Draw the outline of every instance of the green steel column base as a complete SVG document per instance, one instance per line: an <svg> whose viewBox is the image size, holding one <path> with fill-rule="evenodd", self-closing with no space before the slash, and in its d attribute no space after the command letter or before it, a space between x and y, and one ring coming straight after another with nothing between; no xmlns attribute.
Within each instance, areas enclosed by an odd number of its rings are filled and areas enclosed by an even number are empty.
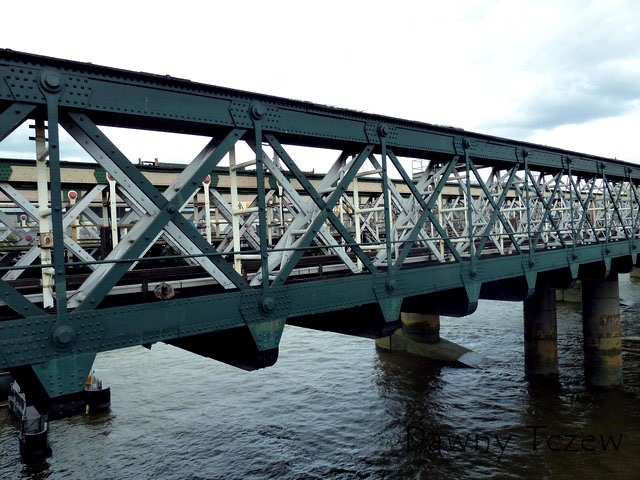
<svg viewBox="0 0 640 480"><path fill-rule="evenodd" d="M274 319L267 319L249 323L248 327L254 342L258 351L263 352L278 350L285 323L285 318L276 318Z"/></svg>
<svg viewBox="0 0 640 480"><path fill-rule="evenodd" d="M82 354L68 355L54 359L44 364L38 364L31 366L41 384L49 397L53 398L76 393L83 391L84 385L93 365L96 355L95 353L86 353Z"/></svg>
<svg viewBox="0 0 640 480"><path fill-rule="evenodd" d="M83 391L86 379L91 370L96 354L92 353L62 356L45 363L19 367L10 370L11 375L20 386L21 390L25 393L29 405L34 405L42 412L47 412L50 406L59 399L70 397Z"/></svg>

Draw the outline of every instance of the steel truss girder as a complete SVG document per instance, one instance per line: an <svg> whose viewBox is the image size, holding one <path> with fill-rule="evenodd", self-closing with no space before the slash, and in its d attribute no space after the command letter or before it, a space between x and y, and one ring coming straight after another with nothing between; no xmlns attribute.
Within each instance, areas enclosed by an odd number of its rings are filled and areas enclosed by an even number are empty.
<svg viewBox="0 0 640 480"><path fill-rule="evenodd" d="M105 260L119 262L102 264L96 269L69 301L69 306L83 309L97 306L121 277L151 246L164 230L172 240L206 268L222 286L229 289L233 285L240 287L247 284L217 256L207 257L198 254L216 253L200 235L191 235L195 229L180 215L176 215L189 200L203 179L224 156L231 147L243 134L244 130L233 130L217 145L211 142L182 173L166 191L164 195L157 191L149 181L131 166L130 162L85 115L70 114L63 121L65 128L76 141L91 154L98 163L114 177L122 189L145 213L127 235L127 241L121 241Z"/></svg>
<svg viewBox="0 0 640 480"><path fill-rule="evenodd" d="M284 283L293 269L304 253L304 249L308 247L321 230L325 221L329 219L339 225L339 223L332 211L333 210L362 165L374 148L368 144L351 162L346 165L346 170L342 177L339 179L335 188L326 198L320 198L311 185L308 185L308 192L318 207L317 213L312 220L306 231L295 245L296 247L287 261L281 268L273 282L274 285L280 285ZM364 254L361 259L366 260L366 264L370 271L376 271ZM351 239L350 235L344 239L348 241ZM354 250L359 248L354 242ZM359 255L363 252L360 249Z"/></svg>
<svg viewBox="0 0 640 480"><path fill-rule="evenodd" d="M18 234L21 238L15 243L18 245L26 245L27 241L23 237L36 231L36 227L34 225L31 229L26 229L22 227L19 222L12 219L4 212L0 210L0 221L4 226L0 234L0 241L5 240L9 235L14 234ZM21 235L18 231L19 228L22 232ZM0 192L1 190L1 184L0 185Z"/></svg>
<svg viewBox="0 0 640 480"><path fill-rule="evenodd" d="M309 223L315 220L322 210L327 210L329 207L299 169L286 151L273 135L266 135L266 139L280 159L284 162L300 183L311 200L304 200L277 166L266 157L262 160L282 188L283 192L298 212L276 246L276 250L282 247L304 248L305 236L301 236L298 240L294 240L295 232L300 231ZM316 240L319 244L331 248L352 273L358 272L358 267L347 255L344 247L336 242L326 225L320 224ZM372 267L369 261L353 239L332 212L327 211L327 217L334 227L347 243L351 245L357 256L367 262L368 267ZM279 266L288 263L291 255L284 252L275 252L269 255L268 264L268 271L272 272ZM335 180L336 172L340 168L343 158L342 154L320 184L319 190L329 188ZM257 272L252 281L252 286L263 281L261 272Z"/></svg>
<svg viewBox="0 0 640 480"><path fill-rule="evenodd" d="M398 230L406 225L411 216L411 212L418 212L421 208L423 213L427 212L426 216L439 235L439 241L444 242L456 261L461 261L460 257L441 224L435 218L431 210L438 197L438 192L442 192L446 185L447 179L458 160L457 155L446 165L441 167L440 171L433 172L432 168L425 170L415 186L393 152L389 148L387 152L393 164L399 172L402 178L411 191L411 195L407 201L404 211L395 223L394 236L395 241L399 240ZM431 249L439 261L444 261L444 254L434 249L433 242L427 242L427 246ZM420 224L420 220L412 219L411 227L415 227ZM395 265L397 269L403 262L397 259ZM423 236L422 232L417 232L416 235ZM435 183L437 191L433 189ZM400 253L396 252L397 258ZM427 191L431 188L432 192Z"/></svg>
<svg viewBox="0 0 640 480"><path fill-rule="evenodd" d="M60 206L61 186L57 131L61 124L118 183L119 196L141 217L104 262L79 262L97 264L86 282L66 301L64 234L54 237L57 313L49 315L6 282L0 281L1 300L17 313L15 319L0 322L0 369L49 362L55 357L72 357L114 348L236 328L249 328L257 345L276 346L284 319L374 303L379 305L386 319L396 320L404 298L447 289L464 289L470 299L478 296L481 283L525 276L530 287L537 273L562 268L577 271L578 265L601 261L609 269L614 258L635 263L640 218L637 186L640 168L622 162L446 128L196 84L173 79L0 51L0 141L27 118L48 119L51 134L53 226L61 233L66 221ZM216 251L181 214L206 176L239 140L254 146L257 184L256 211L244 219L249 226L237 232L259 253L261 266L244 280L229 263L228 242ZM207 281L228 288L194 298L97 308L128 269L140 261L160 234L189 260L203 266ZM212 140L168 189L160 193L98 128L98 124L205 135ZM337 252L341 264L334 267L344 277L290 282L298 261L314 241L324 251ZM316 189L288 152L289 144L343 152ZM268 194L264 177L274 178L292 219L287 225L281 217L282 239L275 249L267 246ZM351 201L347 193L368 160L381 180L382 194ZM430 159L430 167L415 184L402 166L400 158ZM354 226L362 226L370 242L383 247L373 259L365 252L366 243L354 238ZM404 199L388 179L388 163L396 168L410 193ZM234 210L214 186L210 194L226 219ZM284 166L268 158L264 148L271 148ZM339 216L333 211L342 204L352 210ZM302 187L296 191L284 167ZM380 231L372 222L381 220L384 226ZM362 272L351 257L355 256L364 268Z"/></svg>
<svg viewBox="0 0 640 480"><path fill-rule="evenodd" d="M233 247L233 234L231 226L233 214L232 212L233 208L216 189L211 189L210 193L216 206L220 211L223 216L230 224L225 231L222 232L223 238L217 248L218 252L230 252ZM260 247L260 240L253 227L258 219L258 212L253 210L247 217L242 219L241 225L239 231L240 236L247 241L253 250L259 251ZM273 196L276 193L272 190L266 194L265 199L268 202ZM256 199L254 199L250 205L250 210L256 206Z"/></svg>
<svg viewBox="0 0 640 480"><path fill-rule="evenodd" d="M428 194L428 200L425 200L419 192L413 189L412 190L415 199L419 202L422 209L417 218L413 223L413 227L409 233L403 238L399 238L397 242L403 242L395 264L396 268L400 267L404 262L422 230L425 220L429 219L432 224L436 226L439 234L445 238L444 232L436 219L434 218L432 210L438 197L444 188L449 177L457 166L459 157L456 156L444 167L434 188L432 193ZM456 249L449 243L447 245L452 251ZM455 259L461 258L454 254ZM401 224L400 220L396 225Z"/></svg>
<svg viewBox="0 0 640 480"><path fill-rule="evenodd" d="M35 105L31 105L24 103L15 102L8 105L0 115L0 142L6 138L9 135L26 120L36 107Z"/></svg>
<svg viewBox="0 0 640 480"><path fill-rule="evenodd" d="M63 216L63 229L67 229L78 215L87 209L92 200L104 189L104 185L97 185L79 199ZM4 192L28 215L34 218L38 217L38 209L34 206L16 190L8 184L4 183L0 183L0 190ZM35 259L39 257L41 249L39 245L35 245L18 260L14 266L17 268L8 272L3 276L3 280L14 280L20 276L24 270L16 267L24 267L32 264ZM92 263L95 259L84 249L66 233L64 235L64 243L66 247L70 251L80 260L88 263L88 267L92 269L97 267Z"/></svg>

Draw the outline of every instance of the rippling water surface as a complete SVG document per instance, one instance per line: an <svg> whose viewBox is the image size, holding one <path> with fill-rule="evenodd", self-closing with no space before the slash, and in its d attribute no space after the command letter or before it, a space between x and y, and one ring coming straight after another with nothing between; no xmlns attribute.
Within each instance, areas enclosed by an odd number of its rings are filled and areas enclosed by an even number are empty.
<svg viewBox="0 0 640 480"><path fill-rule="evenodd" d="M543 478L640 479L640 286L620 275L621 296L630 307L623 309L625 391L602 394L586 393L583 384L580 309L559 304L559 345L561 384L559 391L531 391L523 373L522 305L518 303L482 302L474 315L461 319L442 318L442 337L472 348L487 358L485 369L477 370L437 366L423 359L376 351L372 340L288 327L283 336L279 361L273 368L248 373L159 343L149 351L139 346L100 355L94 366L98 374L112 389L112 411L93 417L83 416L52 422L50 434L54 456L41 466L25 468L18 460L17 429L5 410L0 412L0 479L358 479Z"/></svg>

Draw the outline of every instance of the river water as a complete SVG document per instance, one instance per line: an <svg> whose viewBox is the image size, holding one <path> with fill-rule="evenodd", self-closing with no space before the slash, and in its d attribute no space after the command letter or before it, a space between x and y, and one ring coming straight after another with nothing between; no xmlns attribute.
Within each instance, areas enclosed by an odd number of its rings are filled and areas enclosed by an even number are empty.
<svg viewBox="0 0 640 480"><path fill-rule="evenodd" d="M442 337L468 346L487 358L483 370L441 367L422 359L377 351L372 340L287 327L282 340L280 358L273 368L248 373L160 343L149 350L138 347L100 354L94 366L99 377L112 388L112 408L109 413L53 421L49 427L53 456L40 466L26 467L19 462L16 426L6 410L0 411L0 479L346 479L577 478L640 479L640 286L620 275L621 298L630 306L623 309L625 391L602 394L587 393L583 384L580 309L567 304L559 305L559 332L560 390L532 391L524 378L521 303L481 302L476 314L462 319L442 318Z"/></svg>

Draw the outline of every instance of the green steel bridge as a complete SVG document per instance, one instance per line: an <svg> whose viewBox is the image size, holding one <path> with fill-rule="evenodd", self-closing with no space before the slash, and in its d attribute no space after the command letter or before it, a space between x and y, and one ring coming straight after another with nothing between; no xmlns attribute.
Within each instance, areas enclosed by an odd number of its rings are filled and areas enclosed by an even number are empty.
<svg viewBox="0 0 640 480"><path fill-rule="evenodd" d="M450 128L206 85L176 78L121 70L0 49L0 143L28 123L32 133L19 139L33 154L33 160L0 160L0 370L9 370L33 399L52 399L79 392L98 352L162 341L249 370L275 364L284 323L375 338L388 336L401 326L401 313L463 316L473 312L479 299L525 301L525 331L533 364L545 362L539 339L553 340L556 319L544 317L549 291L582 280L593 298L614 297L605 287L636 265L640 231L640 167L620 161ZM208 143L197 156L181 167L127 158L101 127L189 134L204 138ZM585 309L585 350L598 353L586 359L597 370L614 368L613 378L590 377L593 385L621 384L617 371L620 356L619 309L602 300ZM61 158L61 127L88 154L89 162L66 162ZM313 163L314 174L305 170L308 160L322 157L332 161Z"/></svg>

